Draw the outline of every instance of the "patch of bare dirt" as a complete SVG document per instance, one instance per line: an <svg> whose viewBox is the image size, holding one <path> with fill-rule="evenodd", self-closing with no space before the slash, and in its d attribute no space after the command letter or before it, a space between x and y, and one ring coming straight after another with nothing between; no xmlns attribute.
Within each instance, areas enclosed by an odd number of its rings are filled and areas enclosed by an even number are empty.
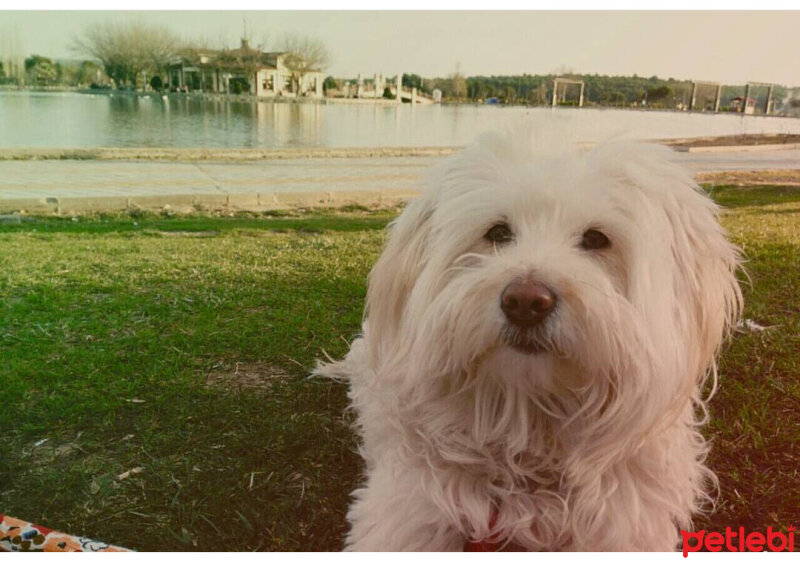
<svg viewBox="0 0 800 561"><path fill-rule="evenodd" d="M23 450L21 455L34 465L42 465L50 463L63 458L71 456L76 453L85 451L75 442L61 443L54 440L46 439L42 439Z"/></svg>
<svg viewBox="0 0 800 561"><path fill-rule="evenodd" d="M215 386L220 385L239 390L257 390L262 391L270 389L274 384L290 379L291 375L282 368L265 362L236 362L230 365L220 365L206 375L206 386Z"/></svg>
<svg viewBox="0 0 800 561"><path fill-rule="evenodd" d="M704 137L677 139L667 139L658 142L662 144L673 147L686 147L684 148L719 146L745 146L764 145L789 144L800 143L800 134L752 134L750 135L735 135L711 137Z"/></svg>

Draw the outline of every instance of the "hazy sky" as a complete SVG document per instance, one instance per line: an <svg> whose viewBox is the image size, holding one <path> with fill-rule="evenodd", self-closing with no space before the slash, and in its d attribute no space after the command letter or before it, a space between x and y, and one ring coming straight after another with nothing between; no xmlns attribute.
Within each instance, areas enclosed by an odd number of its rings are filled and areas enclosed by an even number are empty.
<svg viewBox="0 0 800 561"><path fill-rule="evenodd" d="M86 23L114 19L134 19L165 24L184 38L204 38L213 45L237 46L243 31L243 19L253 43L267 42L273 48L286 32L305 34L321 39L328 46L332 61L327 73L339 77L353 77L358 73L392 75L399 71L418 73L426 77L443 76L453 73L458 65L464 75L535 74L567 69L582 73L629 74L740 83L747 81L771 82L800 87L800 11L768 12L633 12L629 11L511 12L373 12L355 11L249 12L239 11L215 12L123 12L67 11L18 12L0 11L0 47L4 36L16 36L23 52L61 58L76 58L68 46Z"/></svg>

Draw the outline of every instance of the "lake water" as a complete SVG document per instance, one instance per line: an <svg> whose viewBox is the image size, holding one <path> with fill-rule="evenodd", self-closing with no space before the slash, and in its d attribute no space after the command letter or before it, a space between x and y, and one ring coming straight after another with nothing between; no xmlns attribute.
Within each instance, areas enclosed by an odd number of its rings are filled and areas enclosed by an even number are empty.
<svg viewBox="0 0 800 561"><path fill-rule="evenodd" d="M245 148L413 146L444 146L463 145L483 131L526 121L535 125L554 121L580 140L593 141L619 135L635 138L659 138L762 133L800 133L800 119L712 114L602 109L534 108L465 105L457 106L386 106L355 104L306 104L255 102L214 101L172 96L166 99L154 95L146 98L122 94L43 93L6 91L0 93L0 148L174 147Z"/></svg>

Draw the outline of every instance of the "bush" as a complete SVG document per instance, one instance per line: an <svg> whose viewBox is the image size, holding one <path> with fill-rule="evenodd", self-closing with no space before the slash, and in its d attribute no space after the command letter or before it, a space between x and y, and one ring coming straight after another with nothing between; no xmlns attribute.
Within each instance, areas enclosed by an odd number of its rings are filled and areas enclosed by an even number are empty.
<svg viewBox="0 0 800 561"><path fill-rule="evenodd" d="M337 83L335 79L331 76L327 76L329 77L326 77L323 83L323 90L325 91L330 90L334 90L338 89Z"/></svg>
<svg viewBox="0 0 800 561"><path fill-rule="evenodd" d="M230 93L235 94L249 93L249 85L246 79L235 77L230 80L229 85L230 89Z"/></svg>

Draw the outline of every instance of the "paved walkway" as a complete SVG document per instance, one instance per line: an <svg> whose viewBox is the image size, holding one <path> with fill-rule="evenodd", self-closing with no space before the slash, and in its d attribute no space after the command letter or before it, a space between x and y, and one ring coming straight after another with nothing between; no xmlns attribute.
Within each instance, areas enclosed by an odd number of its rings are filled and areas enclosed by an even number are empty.
<svg viewBox="0 0 800 561"><path fill-rule="evenodd" d="M161 162L44 160L16 161L0 161L0 212L12 212L16 210L65 212L83 210L112 210L134 207L148 209L185 206L239 209L265 209L301 205L389 202L407 197L415 192L420 175L438 159L434 157L388 157L384 158L316 158L227 163L221 162Z"/></svg>
<svg viewBox="0 0 800 561"><path fill-rule="evenodd" d="M19 210L39 211L108 210L131 207L152 208L180 205L237 208L276 208L301 204L341 204L400 198L415 193L421 173L442 158L431 156L410 157L340 158L315 158L228 163L214 162L160 162L48 160L0 161L0 212ZM674 158L696 172L800 168L800 150L786 150L773 152L699 153L675 152Z"/></svg>
<svg viewBox="0 0 800 561"><path fill-rule="evenodd" d="M404 158L329 158L226 163L216 162L161 162L40 160L0 162L0 198L30 198L60 196L116 196L238 193L291 191L317 191L374 189L411 186L436 159L428 157L408 157Z"/></svg>
<svg viewBox="0 0 800 561"><path fill-rule="evenodd" d="M739 152L735 151L722 153L699 152L695 153L677 152L674 155L674 160L687 166L695 173L726 171L741 171L775 169L800 169L800 150L792 149L785 150L758 152L743 151Z"/></svg>

